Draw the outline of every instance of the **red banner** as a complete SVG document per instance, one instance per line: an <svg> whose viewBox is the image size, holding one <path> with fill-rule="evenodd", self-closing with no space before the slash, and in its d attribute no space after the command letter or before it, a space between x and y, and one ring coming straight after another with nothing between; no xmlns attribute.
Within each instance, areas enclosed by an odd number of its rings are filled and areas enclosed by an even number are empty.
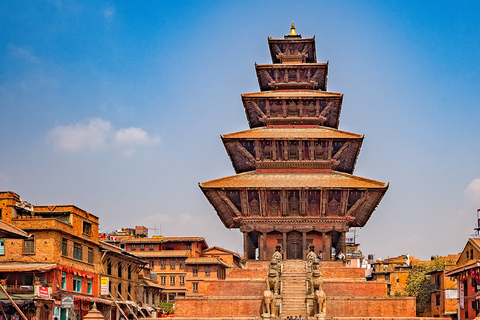
<svg viewBox="0 0 480 320"><path fill-rule="evenodd" d="M38 286L38 297L47 298L47 299L51 297L50 296L48 288L40 286Z"/></svg>

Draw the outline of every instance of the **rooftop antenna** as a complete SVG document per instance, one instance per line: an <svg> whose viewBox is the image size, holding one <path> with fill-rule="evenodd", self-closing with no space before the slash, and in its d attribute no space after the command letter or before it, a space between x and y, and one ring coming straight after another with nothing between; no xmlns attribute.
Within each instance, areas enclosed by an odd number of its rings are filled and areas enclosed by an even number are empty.
<svg viewBox="0 0 480 320"><path fill-rule="evenodd" d="M160 225L160 229L158 228L157 227L155 223L154 228L148 228L149 230L153 230L155 234L154 235L156 236L161 235L162 227L161 223ZM160 234L159 232L160 230Z"/></svg>

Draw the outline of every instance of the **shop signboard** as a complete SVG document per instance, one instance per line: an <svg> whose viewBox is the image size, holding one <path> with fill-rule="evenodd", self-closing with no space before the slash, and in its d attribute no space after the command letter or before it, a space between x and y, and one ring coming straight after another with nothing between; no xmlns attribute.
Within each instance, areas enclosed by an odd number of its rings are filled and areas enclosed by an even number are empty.
<svg viewBox="0 0 480 320"><path fill-rule="evenodd" d="M109 295L109 278L107 277L101 277L101 295Z"/></svg>
<svg viewBox="0 0 480 320"><path fill-rule="evenodd" d="M62 302L61 307L64 308L73 308L74 306L74 300L73 296L63 296L62 298Z"/></svg>
<svg viewBox="0 0 480 320"><path fill-rule="evenodd" d="M36 287L38 288L37 296L42 298L46 298L49 299L50 297L49 289L46 287L40 286Z"/></svg>

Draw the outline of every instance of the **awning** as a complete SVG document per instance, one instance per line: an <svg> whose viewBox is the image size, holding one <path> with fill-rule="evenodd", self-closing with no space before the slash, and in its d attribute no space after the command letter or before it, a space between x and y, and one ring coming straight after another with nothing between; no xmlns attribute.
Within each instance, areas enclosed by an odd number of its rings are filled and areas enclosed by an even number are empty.
<svg viewBox="0 0 480 320"><path fill-rule="evenodd" d="M0 264L0 272L18 272L37 271L46 272L56 268L58 264L44 263L7 263L9 262Z"/></svg>

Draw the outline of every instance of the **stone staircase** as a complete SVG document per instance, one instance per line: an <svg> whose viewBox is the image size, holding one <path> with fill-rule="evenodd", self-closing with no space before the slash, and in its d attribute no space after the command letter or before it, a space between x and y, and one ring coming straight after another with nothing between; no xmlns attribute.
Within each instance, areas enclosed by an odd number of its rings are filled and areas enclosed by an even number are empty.
<svg viewBox="0 0 480 320"><path fill-rule="evenodd" d="M281 277L282 283L282 304L280 318L283 319L289 316L297 316L302 315L305 320L306 318L306 262L301 260L287 260L283 262L283 269Z"/></svg>

